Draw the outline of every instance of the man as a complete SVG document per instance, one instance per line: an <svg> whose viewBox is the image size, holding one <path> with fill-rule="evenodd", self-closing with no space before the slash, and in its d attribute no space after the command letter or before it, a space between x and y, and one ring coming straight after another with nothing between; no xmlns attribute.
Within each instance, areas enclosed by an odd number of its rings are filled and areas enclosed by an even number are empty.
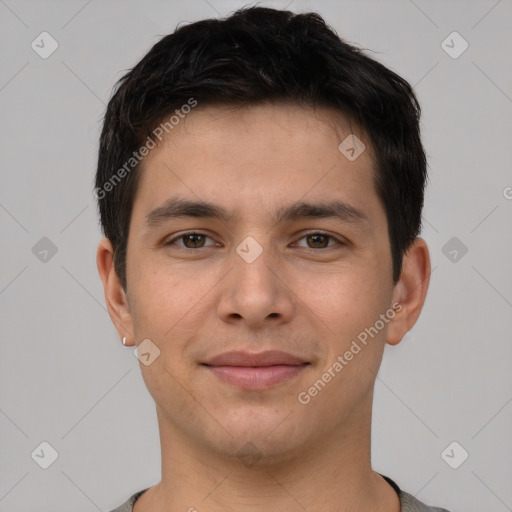
<svg viewBox="0 0 512 512"><path fill-rule="evenodd" d="M420 108L411 88L403 79L343 41L314 13L299 14L257 7L244 9L223 20L205 20L184 26L161 40L120 82L107 108L101 139L95 190L105 237L98 246L97 263L109 312L124 345L136 346L144 380L156 404L162 452L162 480L156 485L133 494L116 512L232 511L442 511L422 504L389 479L371 470L370 435L373 390L385 343L396 346L415 323L421 311L429 284L430 262L426 242L419 237L427 165L419 133Z"/></svg>

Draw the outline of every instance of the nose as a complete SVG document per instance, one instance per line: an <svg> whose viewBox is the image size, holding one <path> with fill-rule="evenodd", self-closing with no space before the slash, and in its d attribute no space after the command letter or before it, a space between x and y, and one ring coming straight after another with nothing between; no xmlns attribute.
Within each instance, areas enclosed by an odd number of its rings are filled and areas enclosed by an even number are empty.
<svg viewBox="0 0 512 512"><path fill-rule="evenodd" d="M232 269L223 282L220 299L218 305L218 315L225 323L244 324L249 329L254 330L262 328L266 323L276 325L289 322L293 316L297 301L280 264L270 251L265 249L253 262L248 262L236 252L232 257Z"/></svg>

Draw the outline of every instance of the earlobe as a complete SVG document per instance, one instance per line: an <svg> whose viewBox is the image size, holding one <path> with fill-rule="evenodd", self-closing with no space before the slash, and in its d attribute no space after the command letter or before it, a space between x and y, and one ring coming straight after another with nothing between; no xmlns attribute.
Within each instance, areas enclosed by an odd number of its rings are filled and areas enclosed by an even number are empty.
<svg viewBox="0 0 512 512"><path fill-rule="evenodd" d="M416 238L414 242L403 256L401 276L393 292L393 299L392 304L399 303L401 308L390 323L388 327L386 338L387 343L391 345L395 345L399 343L405 335L415 324L422 310L426 297L430 280L431 268L430 258L427 243L421 238Z"/></svg>
<svg viewBox="0 0 512 512"><path fill-rule="evenodd" d="M96 261L99 274L103 284L105 300L110 317L120 337L125 345L133 345L134 334L133 333L133 325L126 294L122 286L114 266L113 257L113 248L109 238L103 238L98 245Z"/></svg>

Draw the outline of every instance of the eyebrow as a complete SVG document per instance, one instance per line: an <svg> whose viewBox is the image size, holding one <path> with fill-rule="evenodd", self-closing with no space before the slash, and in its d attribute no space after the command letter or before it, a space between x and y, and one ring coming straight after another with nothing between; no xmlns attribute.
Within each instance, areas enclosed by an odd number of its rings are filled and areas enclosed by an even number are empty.
<svg viewBox="0 0 512 512"><path fill-rule="evenodd" d="M275 223L281 223L295 220L306 219L334 218L344 222L355 223L370 223L366 214L361 210L345 202L338 200L329 202L313 203L301 201L279 208L275 216ZM163 204L150 212L146 217L146 226L151 227L156 227L168 220L185 217L218 219L225 222L229 221L235 216L221 206L201 200L193 201L177 197L172 197Z"/></svg>

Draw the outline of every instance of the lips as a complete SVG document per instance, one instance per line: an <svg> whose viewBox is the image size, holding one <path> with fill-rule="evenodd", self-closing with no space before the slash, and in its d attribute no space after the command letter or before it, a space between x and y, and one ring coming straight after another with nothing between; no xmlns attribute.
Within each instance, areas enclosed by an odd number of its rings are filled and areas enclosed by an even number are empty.
<svg viewBox="0 0 512 512"><path fill-rule="evenodd" d="M289 353L278 351L268 351L257 354L252 354L248 352L236 351L232 351L221 354L209 360L206 364L212 366L262 367L280 365L300 365L308 362Z"/></svg>
<svg viewBox="0 0 512 512"><path fill-rule="evenodd" d="M207 362L203 364L214 376L225 382L247 390L260 390L277 385L294 377L303 371L310 363L301 358L285 352L277 351L268 351L256 354L247 352L236 351L224 353L214 357Z"/></svg>

